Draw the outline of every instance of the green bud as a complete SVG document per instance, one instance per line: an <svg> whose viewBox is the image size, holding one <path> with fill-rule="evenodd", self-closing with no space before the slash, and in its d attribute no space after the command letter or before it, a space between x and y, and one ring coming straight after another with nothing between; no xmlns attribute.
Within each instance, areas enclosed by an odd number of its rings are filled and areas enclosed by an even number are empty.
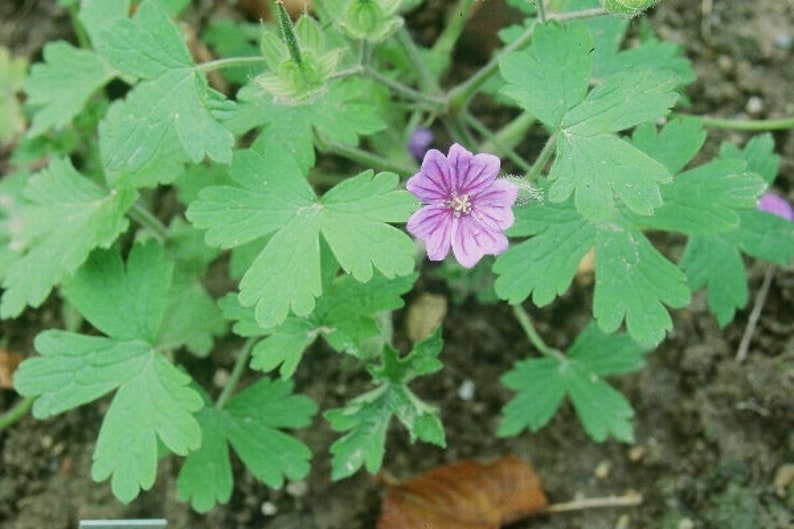
<svg viewBox="0 0 794 529"><path fill-rule="evenodd" d="M659 0L600 0L603 7L611 12L630 16L634 16L649 8Z"/></svg>
<svg viewBox="0 0 794 529"><path fill-rule="evenodd" d="M403 25L403 19L396 12L401 2L393 0L350 0L344 12L344 16L338 19L341 28L352 38L356 40L367 40L371 42L382 42Z"/></svg>

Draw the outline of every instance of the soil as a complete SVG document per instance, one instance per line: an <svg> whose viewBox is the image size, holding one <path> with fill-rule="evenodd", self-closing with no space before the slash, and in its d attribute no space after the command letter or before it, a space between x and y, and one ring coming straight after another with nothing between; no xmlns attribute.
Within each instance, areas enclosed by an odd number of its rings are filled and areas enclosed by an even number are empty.
<svg viewBox="0 0 794 529"><path fill-rule="evenodd" d="M470 299L450 304L444 323L444 370L412 385L419 395L440 407L449 449L410 443L399 425L390 432L384 468L399 478L409 477L443 463L464 458L484 459L512 452L531 462L542 477L552 502L637 491L645 498L640 506L540 516L513 524L510 528L703 528L736 529L794 527L794 487L791 468L794 456L794 267L778 268L745 362L740 364L733 360L752 307L740 312L733 323L720 330L699 293L689 308L674 312L675 330L649 357L645 370L613 381L635 407L636 445L613 442L595 443L587 437L570 407L566 407L541 432L503 440L495 437L500 408L512 396L497 380L516 361L534 353L505 305L483 306ZM383 487L363 473L332 484L328 448L336 436L320 418L298 434L315 452L312 472L304 482L292 483L283 491L268 490L239 467L231 503L199 516L176 498L175 477L180 461L167 458L161 462L157 485L128 506L120 504L111 494L107 483L93 483L88 470L105 401L42 422L28 416L0 434L0 526L4 529L74 529L80 519L165 517L171 528L371 529L376 521ZM646 20L664 38L682 44L699 77L688 91L692 113L725 117L779 118L794 113L794 3L777 0L702 2L663 0ZM0 5L0 42L35 60L45 39L69 36L67 15L52 2L13 2ZM366 389L368 378L361 370L319 347L303 363L295 382L325 410ZM590 318L591 288L577 285L549 309L529 308L550 345L565 347ZM2 335L20 350L32 354L31 338L54 317L47 307L24 319L2 322ZM776 190L794 200L794 135L789 131L775 132L776 148L783 159ZM749 137L743 133L711 131L706 149L709 156L725 138L741 145ZM766 272L766 265L748 261L752 297ZM199 367L210 371L230 368L221 350ZM18 397L10 390L1 390L0 410L10 408ZM420 289L450 296L441 283L428 281ZM474 384L473 398L464 401L457 393L462 384ZM398 329L403 328L404 314L396 314ZM427 24L428 14L414 19Z"/></svg>

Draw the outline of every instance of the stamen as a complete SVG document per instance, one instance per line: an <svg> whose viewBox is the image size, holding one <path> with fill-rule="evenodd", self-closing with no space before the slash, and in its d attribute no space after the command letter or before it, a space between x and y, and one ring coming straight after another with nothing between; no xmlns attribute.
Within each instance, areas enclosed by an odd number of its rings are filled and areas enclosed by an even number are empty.
<svg viewBox="0 0 794 529"><path fill-rule="evenodd" d="M454 192L450 200L445 201L445 204L453 210L453 216L458 217L471 214L472 209L472 205L468 194L464 194L459 196Z"/></svg>

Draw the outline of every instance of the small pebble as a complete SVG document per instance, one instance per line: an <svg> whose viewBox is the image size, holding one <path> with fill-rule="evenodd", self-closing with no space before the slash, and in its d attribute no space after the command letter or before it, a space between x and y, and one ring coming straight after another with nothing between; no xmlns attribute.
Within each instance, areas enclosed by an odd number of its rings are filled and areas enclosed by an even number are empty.
<svg viewBox="0 0 794 529"><path fill-rule="evenodd" d="M308 491L308 486L306 482L302 480L297 481L290 481L286 486L286 492L290 495L294 497L300 497L305 496Z"/></svg>
<svg viewBox="0 0 794 529"><path fill-rule="evenodd" d="M466 401L470 401L474 397L475 389L475 383L470 379L466 379L459 387L457 391L457 395L461 400Z"/></svg>
<svg viewBox="0 0 794 529"><path fill-rule="evenodd" d="M213 385L217 388L222 388L227 386L230 378L230 374L227 370L223 369L217 369L213 375Z"/></svg>
<svg viewBox="0 0 794 529"><path fill-rule="evenodd" d="M785 32L781 32L774 36L774 45L778 48L784 50L789 50L792 46L792 42L793 40L791 34Z"/></svg>
<svg viewBox="0 0 794 529"><path fill-rule="evenodd" d="M692 529L696 528L694 523L691 519L687 518L682 518L679 522L677 526L677 529Z"/></svg>
<svg viewBox="0 0 794 529"><path fill-rule="evenodd" d="M628 459L632 462L638 462L643 459L646 453L646 449L642 446L634 446L629 449L628 455Z"/></svg>
<svg viewBox="0 0 794 529"><path fill-rule="evenodd" d="M594 475L597 479L602 480L606 479L608 477L611 470L611 463L608 461L601 461L596 467L594 471Z"/></svg>
<svg viewBox="0 0 794 529"><path fill-rule="evenodd" d="M751 96L748 100L746 104L745 109L748 114L755 115L759 114L763 110L764 106L763 100L757 96Z"/></svg>
<svg viewBox="0 0 794 529"><path fill-rule="evenodd" d="M786 496L786 491L794 482L794 463L788 463L780 466L776 472L773 481L773 485L777 494L782 497Z"/></svg>
<svg viewBox="0 0 794 529"><path fill-rule="evenodd" d="M265 516L274 516L277 512L277 507L271 501L266 501L261 504L261 509L260 507L261 513Z"/></svg>

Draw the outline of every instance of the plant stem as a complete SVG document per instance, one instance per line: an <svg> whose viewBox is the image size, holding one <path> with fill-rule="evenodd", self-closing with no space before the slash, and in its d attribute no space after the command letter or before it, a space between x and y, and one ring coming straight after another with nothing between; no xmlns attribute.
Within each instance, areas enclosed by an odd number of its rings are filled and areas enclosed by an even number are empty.
<svg viewBox="0 0 794 529"><path fill-rule="evenodd" d="M132 207L127 213L129 217L143 227L151 231L154 236L159 242L164 243L168 240L168 234L166 226L147 208L141 202L135 202Z"/></svg>
<svg viewBox="0 0 794 529"><path fill-rule="evenodd" d="M746 327L736 354L735 361L739 363L743 362L746 358L751 340L753 336L768 294L772 279L774 275L775 267L770 265L767 269L761 286L757 292L753 309L749 316L747 325Z"/></svg>
<svg viewBox="0 0 794 529"><path fill-rule="evenodd" d="M544 0L535 0L534 2L536 6L538 20L542 23L546 23L546 16L545 9Z"/></svg>
<svg viewBox="0 0 794 529"><path fill-rule="evenodd" d="M453 49L471 15L475 4L475 0L458 0L457 5L450 11L443 30L432 47L432 53L445 57L450 57Z"/></svg>
<svg viewBox="0 0 794 529"><path fill-rule="evenodd" d="M530 170L530 165L509 146L500 141L500 139L475 117L467 112L464 112L463 117L467 124L479 133L485 140L480 146L478 152L486 152L495 150L512 161L519 169L526 172Z"/></svg>
<svg viewBox="0 0 794 529"><path fill-rule="evenodd" d="M523 112L495 133L495 140L504 145L513 148L526 136L529 130L537 121L536 117L528 112Z"/></svg>
<svg viewBox="0 0 794 529"><path fill-rule="evenodd" d="M437 94L440 90L437 79L427 67L425 60L422 56L417 46L410 35L404 27L397 31L396 37L409 59L415 69L418 76L418 83L421 91L427 94Z"/></svg>
<svg viewBox="0 0 794 529"><path fill-rule="evenodd" d="M554 152L556 147L556 143L557 133L553 133L549 138L529 171L525 175L528 180L532 182L536 182L541 172Z"/></svg>
<svg viewBox="0 0 794 529"><path fill-rule="evenodd" d="M587 498L560 503L551 504L543 510L548 513L556 513L595 508L630 506L635 506L642 503L642 497L639 493L631 492L621 496L612 496L596 498Z"/></svg>
<svg viewBox="0 0 794 529"><path fill-rule="evenodd" d="M709 117L700 117L703 126L707 128L747 131L765 131L790 129L794 128L794 117L790 117L778 119L745 120L741 119L733 119Z"/></svg>
<svg viewBox="0 0 794 529"><path fill-rule="evenodd" d="M24 397L11 408L11 409L0 415L0 431L12 425L25 416L32 406L35 400L35 397Z"/></svg>
<svg viewBox="0 0 794 529"><path fill-rule="evenodd" d="M214 60L203 63L195 66L195 71L206 72L220 69L236 67L254 63L264 63L264 58L260 56L250 56L248 57L233 57Z"/></svg>
<svg viewBox="0 0 794 529"><path fill-rule="evenodd" d="M396 93L405 97L428 105L434 110L444 105L444 100L436 96L431 95L418 91L388 77L373 69L365 66L362 71L365 76L387 87Z"/></svg>
<svg viewBox="0 0 794 529"><path fill-rule="evenodd" d="M381 170L395 172L402 175L413 174L416 170L416 166L401 163L401 162L388 159L359 148L330 140L322 134L315 133L315 144L319 150L336 154L356 162L366 167Z"/></svg>
<svg viewBox="0 0 794 529"><path fill-rule="evenodd" d="M511 306L514 314L520 325L531 342L539 352L546 356L552 357L561 362L565 362L568 360L563 353L556 349L550 347L545 343L537 332L528 314L521 304L516 304Z"/></svg>
<svg viewBox="0 0 794 529"><path fill-rule="evenodd" d="M246 366L251 355L252 350L255 344L259 341L259 337L251 337L246 340L239 353L227 382L217 400L215 404L216 409L221 410L231 398Z"/></svg>

